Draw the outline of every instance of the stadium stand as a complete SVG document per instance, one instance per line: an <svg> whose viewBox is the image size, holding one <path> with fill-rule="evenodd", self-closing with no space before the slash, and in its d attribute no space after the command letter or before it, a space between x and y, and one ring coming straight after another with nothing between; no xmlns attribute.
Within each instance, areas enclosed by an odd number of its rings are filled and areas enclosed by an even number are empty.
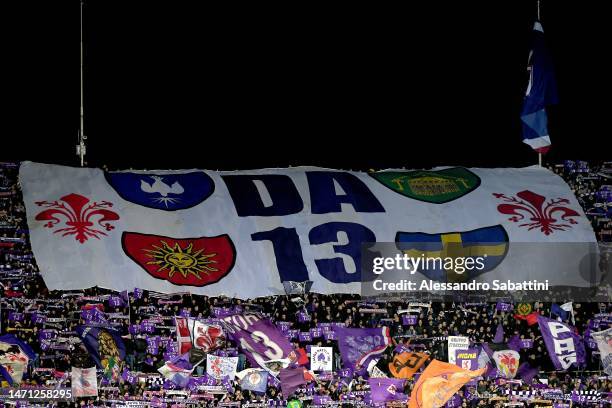
<svg viewBox="0 0 612 408"><path fill-rule="evenodd" d="M337 340L324 328L336 324L359 328L389 327L394 343L387 347L373 369L390 376L389 364L402 352L426 352L433 359L447 361L447 336L467 336L474 344L520 342L520 361L536 372L508 381L494 376L471 382L447 403L446 407L559 406L608 406L612 393L612 378L604 372L597 346L588 333L607 329L612 321L612 303L574 303L571 320L586 345L586 365L559 372L552 363L538 325L530 325L525 316L535 312L547 317L559 312L556 305L544 301L526 305L530 310L519 310L520 305L503 306L499 303L475 302L462 304L440 303L413 305L400 301L373 303L364 301L356 295L323 295L308 293L301 296L279 296L246 300L200 296L183 293L169 295L137 290L126 293L117 293L100 288L63 292L46 290L30 247L25 213L18 182L18 163L0 163L0 252L1 334L14 336L31 347L35 356L28 364L20 387L71 388L71 367L95 367L95 358L77 334L77 327L85 321L117 328L125 346L125 366L117 373L97 372L98 397L83 397L66 404L72 406L293 406L372 406L367 372L356 370L349 374L340 369L341 356ZM175 316L192 317L212 322L229 310L258 312L285 327L284 332L297 350L310 351L311 347L332 347L334 372L298 386L295 392L285 398L279 381L269 377L264 393L241 389L241 383L233 378L215 379L206 374L206 364L197 365L190 381L182 385L163 377L157 370L177 355ZM568 161L550 168L565 179L575 193L592 224L601 246L602 264L609 264L612 241L612 164ZM250 363L234 344L227 342L225 346L212 351L211 355L238 358L238 371L251 367ZM409 395L416 381L413 377L405 382L403 393ZM415 320L405 319L409 308Z"/></svg>

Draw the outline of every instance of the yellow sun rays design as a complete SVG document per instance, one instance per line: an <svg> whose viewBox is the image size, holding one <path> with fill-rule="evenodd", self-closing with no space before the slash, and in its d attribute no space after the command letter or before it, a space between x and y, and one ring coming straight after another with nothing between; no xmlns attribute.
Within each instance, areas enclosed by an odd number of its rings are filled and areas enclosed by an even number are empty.
<svg viewBox="0 0 612 408"><path fill-rule="evenodd" d="M148 257L154 259L146 263L149 265L159 265L157 272L167 270L170 278L178 271L185 279L190 273L201 280L201 272L207 275L211 272L216 272L218 269L210 265L218 262L213 259L217 253L205 254L203 248L194 252L192 242L186 248L182 248L178 243L171 247L164 241L160 241L163 246L152 245L153 249L144 249Z"/></svg>

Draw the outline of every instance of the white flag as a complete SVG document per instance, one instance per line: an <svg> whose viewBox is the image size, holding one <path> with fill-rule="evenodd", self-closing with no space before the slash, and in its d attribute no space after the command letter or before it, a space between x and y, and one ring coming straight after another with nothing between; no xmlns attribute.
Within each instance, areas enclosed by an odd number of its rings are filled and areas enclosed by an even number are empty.
<svg viewBox="0 0 612 408"><path fill-rule="evenodd" d="M222 379L225 377L229 377L229 379L233 379L235 377L238 360L238 357L221 357L208 354L207 359L207 374L211 376L216 379Z"/></svg>
<svg viewBox="0 0 612 408"><path fill-rule="evenodd" d="M321 371L332 372L332 365L333 351L332 347L311 347L310 352L311 371Z"/></svg>
<svg viewBox="0 0 612 408"><path fill-rule="evenodd" d="M98 393L97 380L95 367L89 368L80 368L72 367L71 376L71 384L73 397L97 397Z"/></svg>
<svg viewBox="0 0 612 408"><path fill-rule="evenodd" d="M571 313L571 316L572 324L575 325L574 313L573 306L573 302L570 301L560 306L562 310L566 311Z"/></svg>
<svg viewBox="0 0 612 408"><path fill-rule="evenodd" d="M608 375L612 375L612 328L599 332L591 332L591 336L596 342L598 346L602 363L604 370Z"/></svg>

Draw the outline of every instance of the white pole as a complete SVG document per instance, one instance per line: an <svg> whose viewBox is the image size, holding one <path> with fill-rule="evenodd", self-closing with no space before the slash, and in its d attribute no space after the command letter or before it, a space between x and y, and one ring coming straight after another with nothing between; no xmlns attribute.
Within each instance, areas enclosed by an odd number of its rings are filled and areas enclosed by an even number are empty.
<svg viewBox="0 0 612 408"><path fill-rule="evenodd" d="M77 154L80 159L80 166L83 167L84 165L84 157L86 152L85 143L86 137L84 134L84 113L83 70L83 12L84 0L81 0L80 5L80 125L79 130L77 150Z"/></svg>
<svg viewBox="0 0 612 408"><path fill-rule="evenodd" d="M537 3L537 18L539 22L540 20L540 0L538 0Z"/></svg>
<svg viewBox="0 0 612 408"><path fill-rule="evenodd" d="M542 153L538 153L538 163L541 168L542 166Z"/></svg>

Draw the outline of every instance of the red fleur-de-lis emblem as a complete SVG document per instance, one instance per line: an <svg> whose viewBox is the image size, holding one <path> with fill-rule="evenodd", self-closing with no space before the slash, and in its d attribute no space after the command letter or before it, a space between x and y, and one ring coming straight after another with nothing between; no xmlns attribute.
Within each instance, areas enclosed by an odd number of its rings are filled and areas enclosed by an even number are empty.
<svg viewBox="0 0 612 408"><path fill-rule="evenodd" d="M550 235L553 231L564 231L578 222L571 217L581 216L579 213L564 205L569 204L569 200L564 198L551 199L547 202L545 197L527 190L523 190L515 195L519 197L509 197L504 194L498 193L492 193L497 198L502 198L507 204L500 204L497 208L500 213L510 215L509 221L516 222L524 220L527 221L520 224L519 227L526 227L530 230L538 228L546 235Z"/></svg>
<svg viewBox="0 0 612 408"><path fill-rule="evenodd" d="M103 231L110 231L115 228L109 221L115 221L120 218L118 214L108 209L114 205L108 201L94 202L90 203L89 199L78 194L72 193L52 202L44 201L35 202L39 206L48 208L35 216L36 221L47 221L43 226L47 228L52 228L61 222L61 217L66 219L65 223L66 227L55 230L54 233L60 233L64 236L71 235L75 235L75 239L82 244L89 238L101 239L99 237L108 235ZM102 229L96 229L94 222L95 218Z"/></svg>

